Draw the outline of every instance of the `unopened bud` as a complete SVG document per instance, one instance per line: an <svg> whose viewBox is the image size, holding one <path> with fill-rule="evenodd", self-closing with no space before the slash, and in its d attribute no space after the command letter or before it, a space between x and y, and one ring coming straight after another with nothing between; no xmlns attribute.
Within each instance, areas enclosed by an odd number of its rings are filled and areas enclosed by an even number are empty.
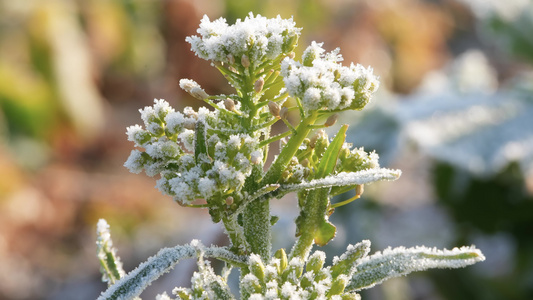
<svg viewBox="0 0 533 300"><path fill-rule="evenodd" d="M250 159L252 163L252 164L256 164L256 165L261 163L262 161L262 156L263 156L261 152L259 151L255 151L251 153L251 157Z"/></svg>
<svg viewBox="0 0 533 300"><path fill-rule="evenodd" d="M241 58L241 63L243 67L248 68L250 65L250 61L247 55L243 55Z"/></svg>
<svg viewBox="0 0 533 300"><path fill-rule="evenodd" d="M280 270L278 271L284 271L286 268L288 264L288 261L285 249L281 248L275 252L274 257L280 259Z"/></svg>
<svg viewBox="0 0 533 300"><path fill-rule="evenodd" d="M254 87L254 89L256 93L260 93L262 90L265 82L263 78L261 77L255 82Z"/></svg>
<svg viewBox="0 0 533 300"><path fill-rule="evenodd" d="M252 274L260 280L258 281L263 281L265 274L265 268L260 256L256 255L257 254L252 254L249 259L249 269L251 274Z"/></svg>
<svg viewBox="0 0 533 300"><path fill-rule="evenodd" d="M324 124L325 127L329 127L334 125L337 121L338 117L338 114L334 114L329 117L328 118Z"/></svg>
<svg viewBox="0 0 533 300"><path fill-rule="evenodd" d="M190 119L185 121L183 126L185 126L183 127L190 130L194 130L196 126L196 121L194 119Z"/></svg>
<svg viewBox="0 0 533 300"><path fill-rule="evenodd" d="M279 114L280 118L286 120L288 116L288 108L286 107L282 107Z"/></svg>
<svg viewBox="0 0 533 300"><path fill-rule="evenodd" d="M235 103L232 99L228 98L227 97L224 101L224 105L227 110L230 111L234 111L235 109Z"/></svg>
<svg viewBox="0 0 533 300"><path fill-rule="evenodd" d="M201 88L199 87L195 87L191 89L190 94L191 95L196 98L200 100L204 100L210 96Z"/></svg>
<svg viewBox="0 0 533 300"><path fill-rule="evenodd" d="M313 271L316 275L323 266L325 262L325 257L326 259L325 253L321 251L317 251L310 256L305 267L307 272Z"/></svg>
<svg viewBox="0 0 533 300"><path fill-rule="evenodd" d="M364 185L362 184L358 185L357 184L355 190L356 196L361 196L363 194L364 190Z"/></svg>
<svg viewBox="0 0 533 300"><path fill-rule="evenodd" d="M228 54L227 56L229 64L232 65L235 63L235 59L233 55L232 54Z"/></svg>
<svg viewBox="0 0 533 300"><path fill-rule="evenodd" d="M295 55L295 53L294 52L290 52L288 55L288 56L290 59L294 59Z"/></svg>
<svg viewBox="0 0 533 300"><path fill-rule="evenodd" d="M272 101L271 101L268 103L268 107L270 112L274 117L279 118L280 116L280 106L276 103Z"/></svg>
<svg viewBox="0 0 533 300"><path fill-rule="evenodd" d="M234 203L234 198L231 196L230 196L225 199L226 205L230 206L231 205Z"/></svg>
<svg viewBox="0 0 533 300"><path fill-rule="evenodd" d="M308 167L309 163L309 160L306 158L299 163L304 167Z"/></svg>
<svg viewBox="0 0 533 300"><path fill-rule="evenodd" d="M179 83L180 87L192 96L198 99L203 100L209 97L209 95L201 88L199 84L192 80L188 79L181 79Z"/></svg>
<svg viewBox="0 0 533 300"><path fill-rule="evenodd" d="M311 149L315 148L318 137L318 135L315 135L310 139L309 146Z"/></svg>

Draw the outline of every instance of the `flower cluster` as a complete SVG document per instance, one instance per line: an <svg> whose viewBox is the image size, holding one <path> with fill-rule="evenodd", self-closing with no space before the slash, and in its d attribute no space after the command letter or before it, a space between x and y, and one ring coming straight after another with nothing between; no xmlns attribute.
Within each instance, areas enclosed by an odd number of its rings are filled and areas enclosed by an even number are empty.
<svg viewBox="0 0 533 300"><path fill-rule="evenodd" d="M301 100L305 111L308 112L318 110L334 111L349 110L361 110L369 101L371 96L377 89L379 85L378 78L372 74L372 68L365 68L358 64L354 66L353 62L349 67L343 66L339 63L343 60L338 48L330 53L326 53L321 44L314 42L303 52L302 63L289 58L283 59L281 67L281 73L284 78L285 86L289 94Z"/></svg>
<svg viewBox="0 0 533 300"><path fill-rule="evenodd" d="M319 130L313 137L305 139L303 143L299 148L296 154L288 165L282 177L282 183L300 183L305 180L310 180L315 179L316 170L330 143L330 139L324 130ZM363 148L353 148L352 144L344 142L339 152L337 163L331 176L343 172L356 172L364 170L375 169L379 169L379 157L377 153L373 152L365 152Z"/></svg>
<svg viewBox="0 0 533 300"><path fill-rule="evenodd" d="M342 256L334 258L332 266L324 266L326 255L321 251L316 251L304 261L299 257L295 257L288 261L284 249L279 249L266 267L259 256L252 254L249 259L249 273L243 277L242 286L246 294L250 295L248 299L260 300L266 299L360 299L359 295L354 292L345 291L345 288L349 283L359 261L368 254L370 247L370 241L364 241L355 245L349 245L346 252Z"/></svg>
<svg viewBox="0 0 533 300"><path fill-rule="evenodd" d="M223 109L211 111L205 108L200 108L197 112L189 107L184 109L183 113L174 111L165 100L155 100L154 107L146 107L140 110L145 128L138 125L130 126L127 130L128 140L133 141L137 147L143 147L145 151L134 149L124 165L133 173L139 173L144 169L147 175L152 176L160 174L161 178L157 182L157 186L163 193L173 196L175 200L184 205L189 204L197 198L205 198L208 202L217 201L221 202L232 193L240 191L246 178L251 172L253 164L263 164L263 153L258 149L257 140L246 134L228 134L232 129L232 123L228 121ZM215 128L225 128L225 131L218 131L218 133L208 133Z"/></svg>
<svg viewBox="0 0 533 300"><path fill-rule="evenodd" d="M197 32L201 35L187 37L186 41L190 43L193 52L202 59L225 63L232 65L236 62L246 68L251 64L275 59L281 55L291 52L294 48L297 42L300 32L300 28L296 28L292 19L282 19L279 15L274 19L268 19L260 15L254 16L251 12L247 18L243 21L239 19L234 25L228 25L223 17L211 22L207 16L204 16Z"/></svg>

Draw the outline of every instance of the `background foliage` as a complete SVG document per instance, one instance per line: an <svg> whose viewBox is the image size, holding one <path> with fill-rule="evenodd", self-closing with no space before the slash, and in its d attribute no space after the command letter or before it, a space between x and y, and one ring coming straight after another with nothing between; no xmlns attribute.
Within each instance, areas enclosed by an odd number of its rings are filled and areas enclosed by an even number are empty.
<svg viewBox="0 0 533 300"><path fill-rule="evenodd" d="M431 1L413 0L387 1L326 0L210 1L175 0L159 1L20 1L0 0L0 299L94 299L106 285L101 282L95 257L94 230L98 217L108 219L127 271L161 247L184 244L199 236L204 244L225 244L220 227L210 224L207 212L181 208L154 189L151 179L130 174L121 166L132 148L124 134L126 126L136 123L138 109L162 97L178 108L201 105L178 89L178 79L185 77L198 81L208 92L219 93L231 90L216 70L190 52L184 37L194 34L202 15L226 17L230 23L252 11L269 17L293 15L298 26L303 27L301 46L324 40L326 49L339 45L346 60L372 66L382 81L381 92L374 101L376 108L359 121L345 115L344 122L351 122L354 145L377 150L390 167L403 169L403 178L397 182L370 186L361 199L334 215L344 224L334 242L323 250L339 255L346 244L368 238L378 247L421 244L443 247L474 243L485 253L488 261L466 270L436 271L391 281L362 296L366 299L532 299L533 291L532 233L533 229L533 123L531 63L533 59L533 4L527 0L505 1L505 7L497 1ZM275 239L275 248L291 245L293 228L286 229L296 216L294 198L274 203L280 218ZM187 285L195 265L185 263L144 294L147 300L168 286Z"/></svg>

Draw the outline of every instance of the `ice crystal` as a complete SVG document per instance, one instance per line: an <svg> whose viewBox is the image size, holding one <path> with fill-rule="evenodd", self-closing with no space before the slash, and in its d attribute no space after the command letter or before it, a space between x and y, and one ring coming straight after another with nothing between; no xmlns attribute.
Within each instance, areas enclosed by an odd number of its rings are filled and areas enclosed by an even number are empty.
<svg viewBox="0 0 533 300"><path fill-rule="evenodd" d="M377 90L379 83L377 77L373 75L371 68L365 68L359 64L355 65L353 63L348 67L341 65L342 57L339 53L338 49L326 54L321 44L314 42L305 50L303 57L303 62L301 63L289 58L285 58L281 65L281 73L284 78L285 86L290 95L301 99L305 111L308 112L321 109L331 111L350 109L362 109L370 100L371 95Z"/></svg>
<svg viewBox="0 0 533 300"><path fill-rule="evenodd" d="M300 33L300 29L295 27L295 24L292 19L283 19L279 16L273 19L268 19L260 15L255 16L251 13L244 20L238 19L234 25L228 25L223 17L211 22L208 16L204 16L197 31L200 36L191 36L186 38L186 41L190 43L192 50L198 56L203 59L226 63L233 65L236 61L245 67L251 63L260 62L266 60L272 60L283 54L292 51ZM245 54L246 58L242 58Z"/></svg>

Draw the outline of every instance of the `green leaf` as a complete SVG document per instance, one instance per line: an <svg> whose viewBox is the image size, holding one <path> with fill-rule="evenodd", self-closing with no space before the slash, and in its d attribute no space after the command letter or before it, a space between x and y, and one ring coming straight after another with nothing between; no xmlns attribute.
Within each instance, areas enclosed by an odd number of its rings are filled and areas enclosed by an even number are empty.
<svg viewBox="0 0 533 300"><path fill-rule="evenodd" d="M333 279L341 275L346 275L351 277L355 271L356 266L359 264L360 260L367 256L367 255L370 250L370 241L365 240L355 245L349 245L346 252L339 258L334 259L333 265L331 268L331 272Z"/></svg>
<svg viewBox="0 0 533 300"><path fill-rule="evenodd" d="M319 165L317 169L316 178L322 178L330 174L334 171L336 165L340 150L341 150L345 140L346 136L346 132L348 128L348 125L343 125L335 137L326 150L320 161Z"/></svg>
<svg viewBox="0 0 533 300"><path fill-rule="evenodd" d="M322 219L316 230L314 236L314 240L316 244L320 246L324 246L325 245L335 237L336 233L336 228L332 223L325 219Z"/></svg>

